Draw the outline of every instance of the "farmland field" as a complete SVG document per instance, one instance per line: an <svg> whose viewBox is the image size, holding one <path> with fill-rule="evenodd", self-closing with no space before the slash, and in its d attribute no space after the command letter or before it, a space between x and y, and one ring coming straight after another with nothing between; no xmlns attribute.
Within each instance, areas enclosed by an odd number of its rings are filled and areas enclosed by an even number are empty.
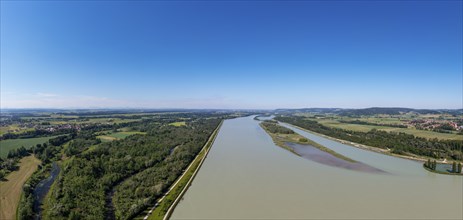
<svg viewBox="0 0 463 220"><path fill-rule="evenodd" d="M0 143L0 156L1 158L5 158L10 150L19 148L23 146L27 149L28 149L32 146L39 144L45 143L50 139L55 137L57 136L53 136L49 137L30 138L24 139L15 139L1 140Z"/></svg>
<svg viewBox="0 0 463 220"><path fill-rule="evenodd" d="M20 160L20 167L18 171L14 171L5 178L9 181L0 182L0 205L1 203L0 219L15 219L16 211L21 194L23 185L32 174L37 168L40 163L40 161L32 155L25 157Z"/></svg>

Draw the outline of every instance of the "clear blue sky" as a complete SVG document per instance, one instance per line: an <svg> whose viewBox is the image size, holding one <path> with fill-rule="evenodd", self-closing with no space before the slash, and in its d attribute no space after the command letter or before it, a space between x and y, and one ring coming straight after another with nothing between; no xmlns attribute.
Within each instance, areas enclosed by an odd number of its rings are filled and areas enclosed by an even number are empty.
<svg viewBox="0 0 463 220"><path fill-rule="evenodd" d="M424 108L463 108L462 51L462 1L293 1L289 2L275 1L222 1L218 2L202 1L156 1L102 1L98 2L84 1L5 1L1 0L1 107L50 107L55 108L80 107L213 108L285 108L308 107L340 107L357 108L377 106Z"/></svg>

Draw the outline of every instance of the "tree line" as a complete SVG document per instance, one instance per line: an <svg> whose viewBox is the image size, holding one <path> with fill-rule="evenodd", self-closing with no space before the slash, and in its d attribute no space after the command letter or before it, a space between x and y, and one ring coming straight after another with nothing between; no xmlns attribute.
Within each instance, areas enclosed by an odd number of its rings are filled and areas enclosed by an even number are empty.
<svg viewBox="0 0 463 220"><path fill-rule="evenodd" d="M267 120L261 123L261 125L265 127L268 131L272 133L289 134L294 134L294 131L285 127L278 125L275 121L271 121Z"/></svg>
<svg viewBox="0 0 463 220"><path fill-rule="evenodd" d="M358 120L340 120L338 121L342 123L355 124L365 125L382 126L392 127L401 128L407 128L407 126L406 125L398 124L393 124L375 123L371 122L363 121L356 119Z"/></svg>
<svg viewBox="0 0 463 220"><path fill-rule="evenodd" d="M426 168L431 169L429 170L437 171L437 164L438 164L436 160L434 160L428 159L424 164L423 166ZM452 173L456 173L460 174L462 171L462 164L460 162L458 163L454 161L452 164L452 168L451 170L447 170L447 172ZM445 172L443 171L438 171L441 172Z"/></svg>

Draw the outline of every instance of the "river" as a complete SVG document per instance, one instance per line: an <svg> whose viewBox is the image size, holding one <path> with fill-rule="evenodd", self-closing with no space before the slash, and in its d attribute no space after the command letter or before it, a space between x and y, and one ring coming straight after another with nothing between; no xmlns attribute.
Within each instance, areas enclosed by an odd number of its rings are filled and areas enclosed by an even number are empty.
<svg viewBox="0 0 463 220"><path fill-rule="evenodd" d="M426 171L419 162L389 156L349 146L291 127L296 132L348 157L385 172L386 173L364 172L327 165L298 156L276 145L252 117L225 120L205 162L182 200L176 208L171 219L341 219L463 219L463 178L459 176L440 175Z"/></svg>
<svg viewBox="0 0 463 220"><path fill-rule="evenodd" d="M43 200L50 189L51 186L56 178L59 174L60 172L60 168L57 164L56 162L53 162L49 177L39 182L35 188L33 192L34 198L33 209L36 214L35 220L41 219L41 207Z"/></svg>

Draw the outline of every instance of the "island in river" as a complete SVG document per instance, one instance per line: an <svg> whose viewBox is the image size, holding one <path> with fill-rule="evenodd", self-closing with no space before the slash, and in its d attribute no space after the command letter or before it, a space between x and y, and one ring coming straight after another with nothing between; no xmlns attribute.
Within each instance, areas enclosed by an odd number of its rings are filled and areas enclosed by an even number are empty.
<svg viewBox="0 0 463 220"><path fill-rule="evenodd" d="M304 137L290 129L279 125L278 122L271 120L267 120L260 123L261 127L271 136L275 144L299 156L322 164L354 170L368 172L386 173L384 171L352 159L336 152L310 139Z"/></svg>

